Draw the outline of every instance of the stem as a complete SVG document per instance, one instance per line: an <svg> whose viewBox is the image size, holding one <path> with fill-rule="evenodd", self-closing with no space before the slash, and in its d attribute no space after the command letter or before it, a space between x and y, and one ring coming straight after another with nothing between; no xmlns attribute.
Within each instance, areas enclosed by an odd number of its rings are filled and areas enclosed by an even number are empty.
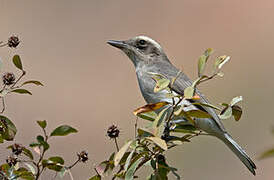
<svg viewBox="0 0 274 180"><path fill-rule="evenodd" d="M66 168L70 169L74 167L79 161L80 163L81 158L79 157L73 164Z"/></svg>
<svg viewBox="0 0 274 180"><path fill-rule="evenodd" d="M8 45L8 43L1 44L3 43L1 40L0 45L1 43L0 47L4 47Z"/></svg>
<svg viewBox="0 0 274 180"><path fill-rule="evenodd" d="M118 142L117 143L117 138L114 138L115 143L117 151L118 153L119 149Z"/></svg>
<svg viewBox="0 0 274 180"><path fill-rule="evenodd" d="M215 71L214 74L206 78L207 79L200 80L198 84L197 85L201 83L205 82L215 77L219 72L219 70L217 71Z"/></svg>
<svg viewBox="0 0 274 180"><path fill-rule="evenodd" d="M118 174L125 168L122 166L121 165L119 171L113 176L112 180L115 180L116 178L116 176L114 176Z"/></svg>
<svg viewBox="0 0 274 180"><path fill-rule="evenodd" d="M138 116L135 121L135 127L134 125L135 129L135 139L137 136L137 127L138 123L137 125L138 120Z"/></svg>
<svg viewBox="0 0 274 180"><path fill-rule="evenodd" d="M22 74L13 84L10 88L12 89L21 79L26 73L26 71L22 70Z"/></svg>
<svg viewBox="0 0 274 180"><path fill-rule="evenodd" d="M45 154L45 150L43 146L43 150L37 163L36 162L37 172L35 180L38 180L40 176L44 170L44 168L43 166L40 172L40 164L42 160L43 159ZM45 129L43 127L43 131L45 138L45 142L49 141L48 140L48 136ZM23 76L22 74L21 78Z"/></svg>
<svg viewBox="0 0 274 180"><path fill-rule="evenodd" d="M1 115L5 110L5 104L4 97L1 97L2 101L2 107L3 105L1 112L0 111Z"/></svg>

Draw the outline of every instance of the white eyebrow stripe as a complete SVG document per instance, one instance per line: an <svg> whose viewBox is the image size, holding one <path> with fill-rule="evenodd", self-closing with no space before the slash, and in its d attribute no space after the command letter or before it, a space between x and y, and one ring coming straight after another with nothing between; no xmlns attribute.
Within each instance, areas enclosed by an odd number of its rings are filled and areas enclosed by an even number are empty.
<svg viewBox="0 0 274 180"><path fill-rule="evenodd" d="M162 48L159 43L158 43L154 40L146 36L137 36L136 39L142 39L147 41L154 45L154 46L160 50L162 50Z"/></svg>

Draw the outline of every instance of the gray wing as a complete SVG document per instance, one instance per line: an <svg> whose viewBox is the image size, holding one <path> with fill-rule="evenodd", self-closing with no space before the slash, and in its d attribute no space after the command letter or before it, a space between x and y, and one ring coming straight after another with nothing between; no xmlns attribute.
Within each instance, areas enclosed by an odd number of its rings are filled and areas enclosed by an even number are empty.
<svg viewBox="0 0 274 180"><path fill-rule="evenodd" d="M177 93L181 95L184 95L184 89L192 85L192 82L182 71L176 80L173 84L172 89ZM163 63L161 68L163 71L163 73L167 78L171 79L176 76L179 71L176 67L171 64L167 63L164 64ZM221 130L226 131L224 127L214 109L208 107L202 106L202 107L200 106L196 108L198 108L207 112L213 117L213 119L220 128ZM202 103L209 103L209 102L205 96L197 89L196 90L196 94L198 94L200 98L199 100L193 100L193 102Z"/></svg>

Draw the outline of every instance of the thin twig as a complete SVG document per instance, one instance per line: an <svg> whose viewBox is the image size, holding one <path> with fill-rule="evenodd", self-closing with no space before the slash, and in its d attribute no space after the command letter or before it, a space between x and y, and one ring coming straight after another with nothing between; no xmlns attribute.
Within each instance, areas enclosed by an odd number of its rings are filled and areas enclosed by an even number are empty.
<svg viewBox="0 0 274 180"><path fill-rule="evenodd" d="M138 123L137 125L138 119L138 117L136 117L135 124L135 139L137 136L137 129Z"/></svg>
<svg viewBox="0 0 274 180"><path fill-rule="evenodd" d="M44 158L45 150L43 146L43 150L37 163L36 162L37 171L35 180L38 180L40 175L41 175L44 169L44 168L43 166L40 172L40 164L43 158ZM43 127L43 131L45 138L45 142L49 141L48 140L48 136L45 129Z"/></svg>
<svg viewBox="0 0 274 180"><path fill-rule="evenodd" d="M2 106L1 115L5 110L5 104L4 97L1 97L2 101Z"/></svg>
<svg viewBox="0 0 274 180"><path fill-rule="evenodd" d="M8 45L8 43L2 44L1 43L3 43L1 40L0 44L1 44L0 47L4 47Z"/></svg>
<svg viewBox="0 0 274 180"><path fill-rule="evenodd" d="M68 167L67 168L67 169L71 169L72 168L79 162L80 162L81 158L79 157L73 164Z"/></svg>
<svg viewBox="0 0 274 180"><path fill-rule="evenodd" d="M10 88L12 89L21 79L26 73L26 71L22 70L22 74L21 75L13 84Z"/></svg>
<svg viewBox="0 0 274 180"><path fill-rule="evenodd" d="M70 176L71 180L75 180L74 179L70 170L68 170L68 172Z"/></svg>
<svg viewBox="0 0 274 180"><path fill-rule="evenodd" d="M117 138L114 138L115 143L117 151L118 153L119 149L118 142L117 143Z"/></svg>

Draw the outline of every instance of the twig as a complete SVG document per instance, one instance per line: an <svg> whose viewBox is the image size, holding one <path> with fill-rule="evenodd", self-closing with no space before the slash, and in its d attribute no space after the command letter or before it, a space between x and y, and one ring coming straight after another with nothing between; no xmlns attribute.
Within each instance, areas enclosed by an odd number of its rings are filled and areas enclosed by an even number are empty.
<svg viewBox="0 0 274 180"><path fill-rule="evenodd" d="M70 170L68 170L68 172L70 176L71 180L75 180L74 179Z"/></svg>
<svg viewBox="0 0 274 180"><path fill-rule="evenodd" d="M44 168L43 166L40 172L40 164L44 156L45 152L45 150L43 146L43 150L37 163L35 164L37 168L37 171L35 180L38 180L40 175L41 175L44 169ZM49 141L48 140L48 137L45 129L43 127L43 131L45 138L45 142Z"/></svg>
<svg viewBox="0 0 274 180"><path fill-rule="evenodd" d="M135 139L137 136L137 129L138 123L137 125L138 119L138 117L136 117L135 124Z"/></svg>
<svg viewBox="0 0 274 180"><path fill-rule="evenodd" d="M119 149L118 142L117 143L117 138L114 138L115 143L117 151L118 153Z"/></svg>
<svg viewBox="0 0 274 180"><path fill-rule="evenodd" d="M8 43L1 44L3 43L1 40L0 45L1 43L0 47L4 47L8 45Z"/></svg>
<svg viewBox="0 0 274 180"><path fill-rule="evenodd" d="M80 162L81 158L79 157L73 164L68 167L67 168L67 169L71 169L72 168L79 162Z"/></svg>
<svg viewBox="0 0 274 180"><path fill-rule="evenodd" d="M22 70L22 74L13 84L10 88L12 89L21 79L26 73L26 71Z"/></svg>
<svg viewBox="0 0 274 180"><path fill-rule="evenodd" d="M1 115L5 110L5 104L4 97L1 97L2 101L2 106L3 106L1 111Z"/></svg>

